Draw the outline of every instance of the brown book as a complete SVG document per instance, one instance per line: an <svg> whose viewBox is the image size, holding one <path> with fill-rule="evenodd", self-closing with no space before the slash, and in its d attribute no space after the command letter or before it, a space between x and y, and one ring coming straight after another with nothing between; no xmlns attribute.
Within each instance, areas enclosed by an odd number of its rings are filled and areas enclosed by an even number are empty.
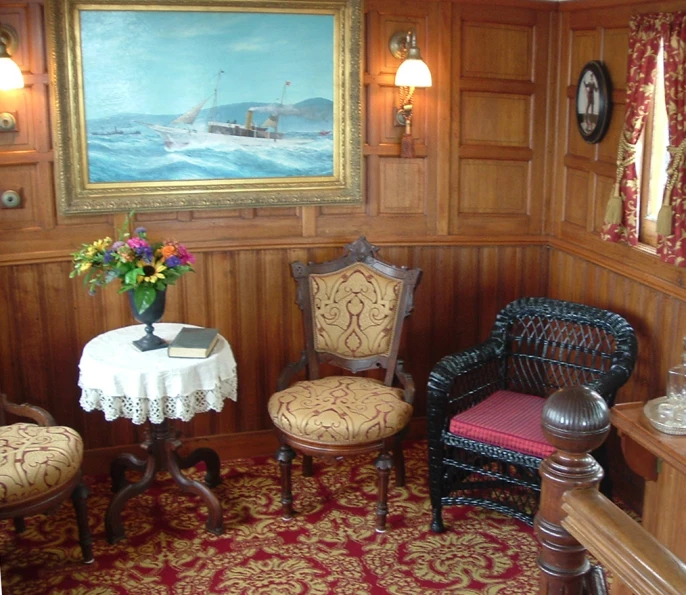
<svg viewBox="0 0 686 595"><path fill-rule="evenodd" d="M216 345L219 337L218 329L214 328L201 328L183 327L168 347L168 357L195 358L205 358L209 356Z"/></svg>

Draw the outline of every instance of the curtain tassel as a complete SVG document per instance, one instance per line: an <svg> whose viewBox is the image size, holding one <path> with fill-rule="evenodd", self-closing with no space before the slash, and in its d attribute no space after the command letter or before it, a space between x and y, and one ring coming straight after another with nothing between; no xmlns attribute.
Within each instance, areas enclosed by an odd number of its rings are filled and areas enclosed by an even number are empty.
<svg viewBox="0 0 686 595"><path fill-rule="evenodd" d="M663 204L660 209L657 217L656 230L658 235L671 235L672 231L672 224L673 214L671 204Z"/></svg>
<svg viewBox="0 0 686 595"><path fill-rule="evenodd" d="M622 201L619 190L619 184L615 183L612 194L607 204L605 218L605 223L610 224L621 224L622 220Z"/></svg>

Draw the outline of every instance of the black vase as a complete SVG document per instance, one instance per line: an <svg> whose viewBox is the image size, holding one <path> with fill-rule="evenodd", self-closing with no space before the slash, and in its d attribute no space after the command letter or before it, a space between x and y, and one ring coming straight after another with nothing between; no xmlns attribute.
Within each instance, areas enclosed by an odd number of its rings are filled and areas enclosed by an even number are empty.
<svg viewBox="0 0 686 595"><path fill-rule="evenodd" d="M153 324L161 319L164 313L166 298L166 289L163 291L158 291L152 304L142 312L139 312L136 306L134 298L134 290L128 291L130 305L133 316L137 322L146 324L145 330L146 334L138 340L133 341L134 346L141 351L147 351L162 348L167 346L167 342L154 334Z"/></svg>

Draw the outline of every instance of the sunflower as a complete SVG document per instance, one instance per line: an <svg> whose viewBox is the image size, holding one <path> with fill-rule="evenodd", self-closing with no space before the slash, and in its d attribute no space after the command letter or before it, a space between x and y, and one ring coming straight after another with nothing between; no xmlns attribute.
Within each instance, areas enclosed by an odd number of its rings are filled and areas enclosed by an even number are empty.
<svg viewBox="0 0 686 595"><path fill-rule="evenodd" d="M141 267L143 271L143 275L138 277L138 283L143 282L156 283L159 279L163 279L166 277L163 273L167 268L160 260L152 264L145 264Z"/></svg>

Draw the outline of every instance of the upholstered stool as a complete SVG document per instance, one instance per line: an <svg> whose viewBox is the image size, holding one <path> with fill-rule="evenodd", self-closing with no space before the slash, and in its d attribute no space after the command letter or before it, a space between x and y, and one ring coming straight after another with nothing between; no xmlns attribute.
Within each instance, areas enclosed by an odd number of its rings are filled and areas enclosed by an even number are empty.
<svg viewBox="0 0 686 595"><path fill-rule="evenodd" d="M408 424L413 412L412 406L403 400L403 389L390 387L375 379L350 376L331 376L319 380L299 382L271 396L268 406L269 414L275 426L287 435L328 444L351 445L377 441L395 435Z"/></svg>
<svg viewBox="0 0 686 595"><path fill-rule="evenodd" d="M9 402L4 394L0 394L0 519L13 518L17 532L21 533L25 528L24 517L53 510L67 498L71 497L75 511L84 563L93 562L92 543L88 525L87 510L88 489L81 481L81 467L83 455L83 442L80 435L69 427L57 426L53 417L46 411L38 407L26 404L19 405ZM17 423L5 426L5 411L17 416L33 419L36 423Z"/></svg>
<svg viewBox="0 0 686 595"><path fill-rule="evenodd" d="M0 427L0 508L18 502L25 504L34 498L42 499L49 497L51 492L58 492L79 473L83 452L83 442L78 433L70 428L61 426L43 427L26 423L19 423Z"/></svg>

